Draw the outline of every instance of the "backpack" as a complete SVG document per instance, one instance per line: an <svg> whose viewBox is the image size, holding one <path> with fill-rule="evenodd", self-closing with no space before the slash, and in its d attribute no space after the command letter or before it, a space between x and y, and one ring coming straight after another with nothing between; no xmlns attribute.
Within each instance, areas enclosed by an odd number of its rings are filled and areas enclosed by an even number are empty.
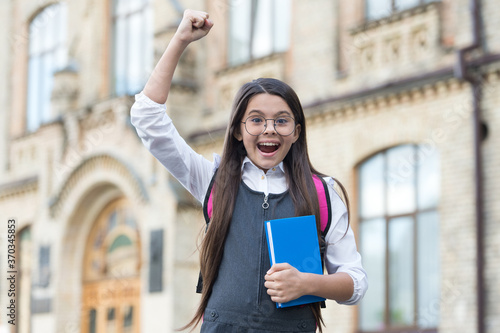
<svg viewBox="0 0 500 333"><path fill-rule="evenodd" d="M331 224L331 202L327 184L326 183L323 178L317 175L313 174L313 179L316 189L318 198L320 215L320 219L321 237L322 241L320 245L320 252L323 265L324 265L324 258L326 247L325 239ZM213 187L217 171L216 171L213 176L208 188L203 205L203 211L206 224L206 231L208 228L213 210ZM197 294L202 292L203 282L201 272L200 272L196 290ZM322 302L322 307L324 307L324 302Z"/></svg>

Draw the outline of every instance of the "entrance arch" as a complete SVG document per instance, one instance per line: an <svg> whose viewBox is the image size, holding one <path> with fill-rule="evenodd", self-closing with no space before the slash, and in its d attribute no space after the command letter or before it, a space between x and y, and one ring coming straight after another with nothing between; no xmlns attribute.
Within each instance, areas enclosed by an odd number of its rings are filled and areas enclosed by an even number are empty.
<svg viewBox="0 0 500 333"><path fill-rule="evenodd" d="M140 284L141 248L139 231L128 201L124 197L112 201L103 208L95 220L91 228L86 241L82 266L82 298L81 333L138 333L140 329Z"/></svg>

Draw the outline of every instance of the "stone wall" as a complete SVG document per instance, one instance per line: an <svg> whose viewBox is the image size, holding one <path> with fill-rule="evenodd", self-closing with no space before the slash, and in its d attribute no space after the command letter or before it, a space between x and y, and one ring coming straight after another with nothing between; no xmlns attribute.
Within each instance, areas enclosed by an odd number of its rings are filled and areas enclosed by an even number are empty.
<svg viewBox="0 0 500 333"><path fill-rule="evenodd" d="M212 161L214 152L221 153L224 132L234 94L243 83L258 77L275 77L286 81L296 90L305 108L310 159L317 169L338 178L347 188L352 202L352 226L357 236L357 166L373 154L397 145L411 143L420 144L422 158L437 150L441 163L440 240L441 284L439 332L476 332L476 229L474 211L474 160L472 122L472 87L454 77L456 51L472 42L470 11L466 0L432 2L370 23L364 22L364 1L293 0L290 47L288 52L275 54L234 67L227 66L227 21L231 4L227 1L167 1L153 0L154 58L158 60L175 30L182 11L176 5L207 10L216 24L208 37L188 48L175 75L167 108L180 132L199 153ZM129 112L134 96L113 97L110 74L111 39L108 1L67 1L68 13L67 46L72 66L56 74L52 102L53 120L32 133L26 131L27 64L30 20L52 1L19 0L1 2L0 20L8 28L0 30L0 37L9 50L0 54L0 104L4 112L0 112L0 219L16 218L18 232L30 226L33 264L30 271L37 280L39 246L51 245L51 281L48 289L33 285L29 291L34 302L50 300L49 310L30 315L31 332L79 332L81 318L82 258L87 235L98 213L112 200L126 197L136 218L141 238L141 326L143 332L170 332L188 322L195 310L199 297L194 291L198 275L198 257L197 246L204 223L199 206L142 145L129 121ZM486 324L488 332L494 332L500 323L500 308L496 301L500 294L498 285L500 248L498 241L500 212L496 199L500 196L499 153L500 66L497 58L486 65L470 68L481 75L482 99L482 116L489 132L482 144L484 173ZM478 59L483 55L494 56L499 52L500 13L495 0L485 0L481 2L484 52L476 52L467 58ZM163 291L148 293L150 232L163 228ZM357 308L337 305L329 300L324 316L328 332L357 332ZM0 231L1 281L5 279L5 231ZM4 282L0 284L0 305L5 306L7 300ZM0 332L7 325L3 315L0 319Z"/></svg>

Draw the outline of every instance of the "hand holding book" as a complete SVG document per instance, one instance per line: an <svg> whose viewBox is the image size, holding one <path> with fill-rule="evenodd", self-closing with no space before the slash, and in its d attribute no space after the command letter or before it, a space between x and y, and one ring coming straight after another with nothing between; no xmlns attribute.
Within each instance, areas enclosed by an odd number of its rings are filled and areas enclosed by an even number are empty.
<svg viewBox="0 0 500 333"><path fill-rule="evenodd" d="M309 284L304 282L308 274L313 274L322 275L323 273L318 240L315 217L314 215L288 218L265 221L270 260L272 266L265 276L266 281L265 285L268 289L268 293L278 308L323 301L325 298L309 295L305 289Z"/></svg>
<svg viewBox="0 0 500 333"><path fill-rule="evenodd" d="M306 285L303 281L303 273L302 273L288 263L277 263L272 266L265 276L265 287L268 289L267 292L271 297L271 301L278 303L285 303L307 294L305 288Z"/></svg>

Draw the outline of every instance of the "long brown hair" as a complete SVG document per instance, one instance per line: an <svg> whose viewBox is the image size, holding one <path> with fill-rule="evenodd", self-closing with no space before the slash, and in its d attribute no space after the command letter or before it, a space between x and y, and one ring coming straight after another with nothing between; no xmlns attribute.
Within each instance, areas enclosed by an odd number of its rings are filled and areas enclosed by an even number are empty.
<svg viewBox="0 0 500 333"><path fill-rule="evenodd" d="M258 94L265 93L278 96L284 99L292 111L296 122L301 128L300 136L292 146L283 161L285 173L290 195L295 207L296 216L315 214L318 227L318 235L320 239L320 230L319 207L316 189L311 174L323 175L314 169L310 161L307 148L305 115L298 97L291 87L279 80L268 78L261 78L243 85L235 96L229 123L226 133L222 156L219 168L215 178L213 200L213 213L209 226L201 244L200 255L201 272L203 279L203 288L200 303L194 317L183 329L196 326L201 320L209 300L222 258L225 241L231 220L238 190L241 179L241 166L246 153L242 142L236 139L235 134L239 134L241 127L241 122L251 98ZM321 333L323 322L319 304L315 303L311 307ZM301 177L294 177L294 175L301 175ZM218 192L218 188L224 188Z"/></svg>

